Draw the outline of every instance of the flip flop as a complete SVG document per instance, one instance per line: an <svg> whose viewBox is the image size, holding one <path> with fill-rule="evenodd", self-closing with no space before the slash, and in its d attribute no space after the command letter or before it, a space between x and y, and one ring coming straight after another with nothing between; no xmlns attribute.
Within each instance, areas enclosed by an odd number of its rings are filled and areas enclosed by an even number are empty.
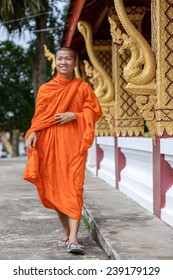
<svg viewBox="0 0 173 280"><path fill-rule="evenodd" d="M78 243L73 242L71 243L67 246L67 252L70 253L84 254L84 251ZM74 245L76 246L71 246Z"/></svg>
<svg viewBox="0 0 173 280"><path fill-rule="evenodd" d="M65 239L61 239L58 243L58 246L61 247L67 247L68 245L69 238Z"/></svg>

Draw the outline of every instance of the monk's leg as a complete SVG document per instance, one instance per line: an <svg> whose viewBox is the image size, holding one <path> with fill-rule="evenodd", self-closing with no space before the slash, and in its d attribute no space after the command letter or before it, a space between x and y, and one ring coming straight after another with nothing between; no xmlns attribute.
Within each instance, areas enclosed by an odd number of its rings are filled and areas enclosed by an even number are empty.
<svg viewBox="0 0 173 280"><path fill-rule="evenodd" d="M70 229L68 216L61 212L62 211L56 210L58 215L63 228L63 239L65 240L69 237L70 233Z"/></svg>
<svg viewBox="0 0 173 280"><path fill-rule="evenodd" d="M74 243L78 243L77 235L78 233L80 222L70 217L69 218L69 222L70 232L69 239L69 243L74 242Z"/></svg>

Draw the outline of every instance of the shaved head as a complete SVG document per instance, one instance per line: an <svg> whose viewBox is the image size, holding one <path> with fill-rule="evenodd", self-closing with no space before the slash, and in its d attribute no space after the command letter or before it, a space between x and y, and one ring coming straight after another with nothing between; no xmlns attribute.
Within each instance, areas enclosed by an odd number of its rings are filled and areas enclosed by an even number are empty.
<svg viewBox="0 0 173 280"><path fill-rule="evenodd" d="M72 49L72 48L65 46L58 48L55 53L55 57L59 51L68 51L72 52L75 62L77 58L77 52Z"/></svg>

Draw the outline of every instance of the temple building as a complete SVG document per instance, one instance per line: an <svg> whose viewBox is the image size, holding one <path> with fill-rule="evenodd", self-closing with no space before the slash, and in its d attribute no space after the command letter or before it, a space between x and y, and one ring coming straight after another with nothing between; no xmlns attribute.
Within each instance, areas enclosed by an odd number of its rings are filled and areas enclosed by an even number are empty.
<svg viewBox="0 0 173 280"><path fill-rule="evenodd" d="M77 77L81 77L90 83L102 106L103 116L96 125L95 134L95 141L88 154L87 169L97 176L105 181L115 188L122 192L168 224L173 227L173 93L173 25L172 21L173 15L173 0L71 0L65 24L62 42L62 46L70 46L78 52L78 66L75 71Z"/></svg>

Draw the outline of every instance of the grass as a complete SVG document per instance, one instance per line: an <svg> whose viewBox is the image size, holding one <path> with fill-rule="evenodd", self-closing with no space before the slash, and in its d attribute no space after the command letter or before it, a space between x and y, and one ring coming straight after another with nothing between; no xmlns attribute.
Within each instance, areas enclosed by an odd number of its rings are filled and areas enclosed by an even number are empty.
<svg viewBox="0 0 173 280"><path fill-rule="evenodd" d="M82 218L82 220L86 228L89 230L91 229L91 226L86 217L86 216L83 215Z"/></svg>

